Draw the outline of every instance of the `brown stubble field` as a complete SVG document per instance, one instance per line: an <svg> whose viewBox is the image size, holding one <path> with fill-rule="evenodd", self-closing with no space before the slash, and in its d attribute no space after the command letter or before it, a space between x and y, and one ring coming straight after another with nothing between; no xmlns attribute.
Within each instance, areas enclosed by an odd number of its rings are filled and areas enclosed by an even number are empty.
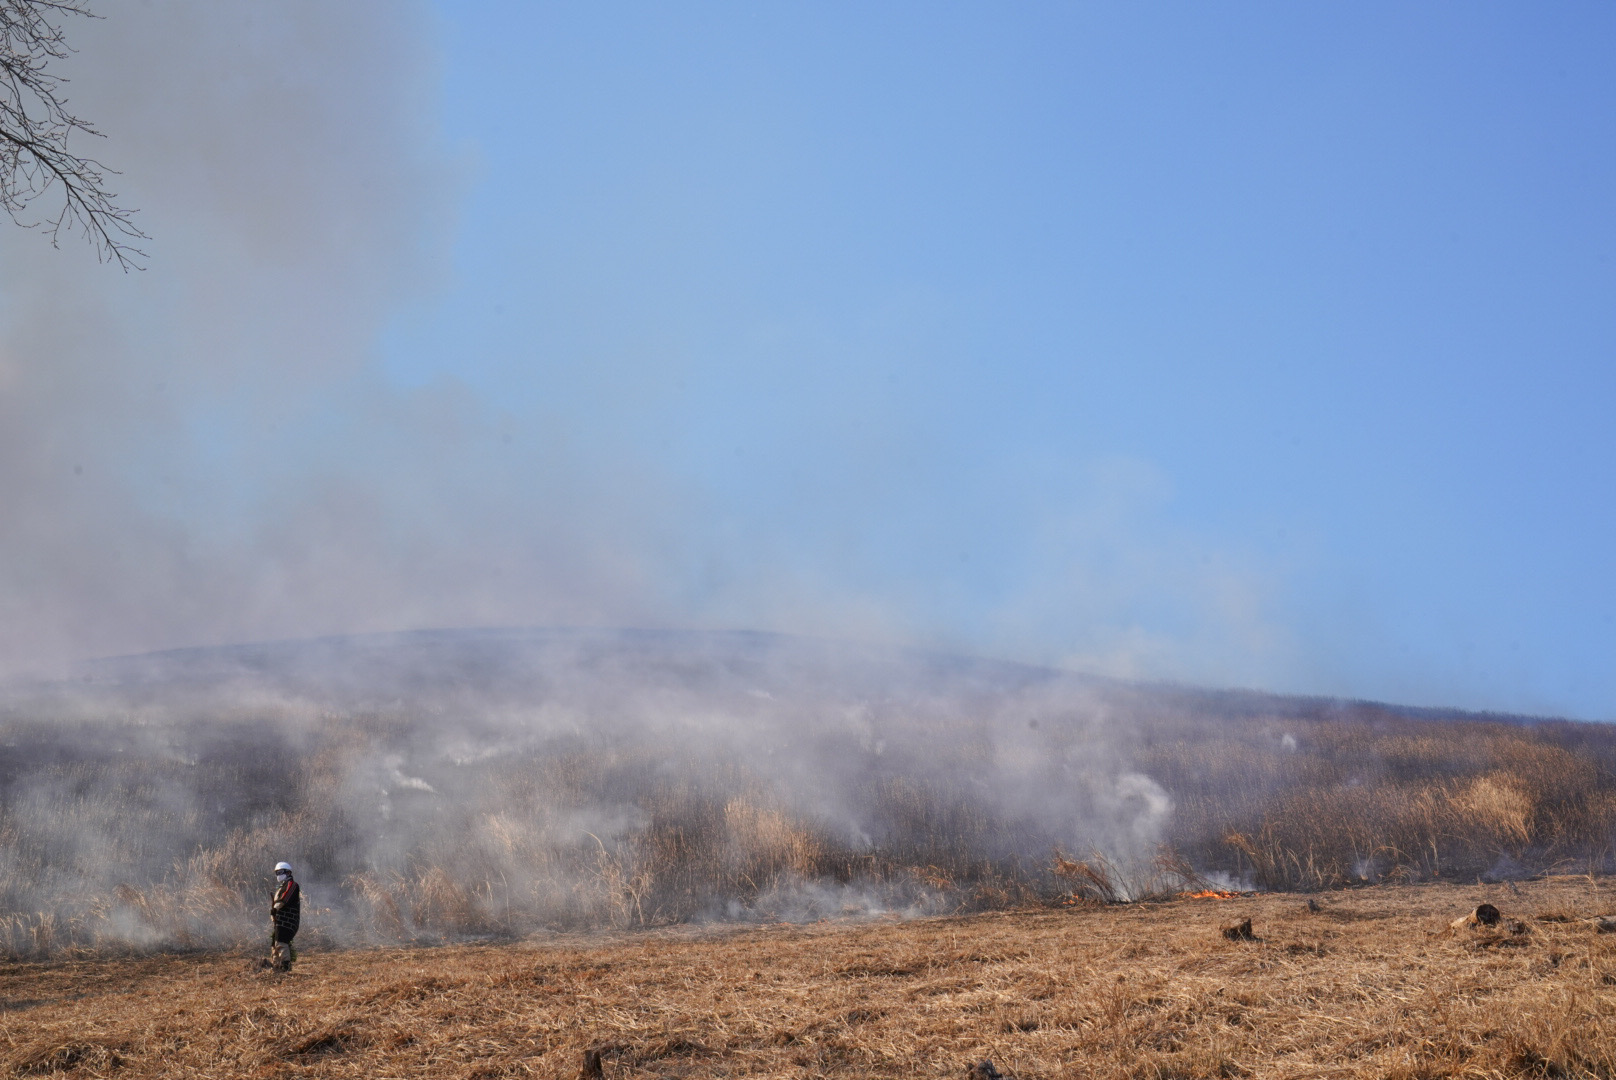
<svg viewBox="0 0 1616 1080"><path fill-rule="evenodd" d="M1376 886L1308 897L1293 894L982 914L965 917L552 938L509 944L305 953L293 975L248 975L243 954L202 954L10 964L0 969L0 1054L9 1075L242 1077L575 1077L593 1047L606 1077L964 1077L968 1064L987 1057L1009 1077L1279 1077L1616 1076L1616 936L1568 918L1616 911L1616 884L1584 877L1503 885ZM1447 923L1485 900L1529 928L1449 932ZM1219 927L1249 914L1259 941L1224 941Z"/></svg>

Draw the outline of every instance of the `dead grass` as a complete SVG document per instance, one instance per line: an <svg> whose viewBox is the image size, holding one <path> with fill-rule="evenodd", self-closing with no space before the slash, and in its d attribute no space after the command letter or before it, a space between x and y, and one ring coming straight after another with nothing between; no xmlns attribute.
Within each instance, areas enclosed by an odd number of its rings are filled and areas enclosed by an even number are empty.
<svg viewBox="0 0 1616 1080"><path fill-rule="evenodd" d="M1330 894L1312 906L1292 895L1009 912L907 921L561 936L508 945L306 953L291 976L248 976L240 954L178 955L0 966L0 1075L80 1077L575 1077L594 1048L604 1077L958 1077L983 1058L1012 1078L1096 1077L1129 1080L1205 1077L1616 1077L1616 940L1575 919L1616 910L1616 887L1582 877L1519 886L1382 886ZM1449 933L1450 920L1482 903L1498 905L1506 918L1499 928ZM1258 941L1225 941L1219 927L1251 917Z"/></svg>
<svg viewBox="0 0 1616 1080"><path fill-rule="evenodd" d="M1173 847L1197 867L1243 875L1263 889L1318 890L1360 883L1522 877L1556 867L1611 869L1616 828L1616 728L1597 724L1541 723L1531 726L1487 721L1433 722L1372 713L1355 719L1253 720L1233 725L1193 727L1147 748L1134 763L1174 795Z"/></svg>
<svg viewBox="0 0 1616 1080"><path fill-rule="evenodd" d="M1149 898L1207 886L1316 891L1369 883L1522 878L1557 869L1616 872L1616 725L1412 719L1364 705L1345 712L1324 703L1307 716L1141 716L1100 736L1073 717L995 728L985 720L885 717L877 741L865 729L810 725L815 749L791 768L741 753L718 737L631 732L596 742L539 739L443 749L435 719L334 714L297 739L259 723L221 722L153 729L113 719L81 730L0 717L0 956L23 959L257 945L275 861L292 860L311 899L303 934L314 945L416 944L519 937L543 930L627 929L710 921L804 921L856 910L935 914ZM1091 775L1068 767L1103 750L1107 761Z"/></svg>

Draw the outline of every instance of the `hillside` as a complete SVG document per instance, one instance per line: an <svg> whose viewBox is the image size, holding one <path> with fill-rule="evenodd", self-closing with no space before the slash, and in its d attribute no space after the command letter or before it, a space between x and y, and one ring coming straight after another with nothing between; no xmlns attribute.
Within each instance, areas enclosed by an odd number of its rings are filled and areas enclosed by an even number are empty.
<svg viewBox="0 0 1616 1080"><path fill-rule="evenodd" d="M816 919L827 915L954 914L1084 899L1135 899L1204 885L1313 890L1376 882L1503 880L1553 871L1611 870L1616 829L1616 730L1610 726L1123 683L1004 663L755 634L577 631L487 631L404 634L177 652L99 662L65 683L10 686L0 698L0 954L33 958L94 950L236 947L257 937L271 864L290 859L311 899L310 941L341 946L518 938L539 931Z"/></svg>
<svg viewBox="0 0 1616 1080"><path fill-rule="evenodd" d="M1616 1074L1616 938L1574 919L1616 907L1612 886L1583 878L1501 886L1382 886L1328 894L1313 905L1293 895L1018 911L961 917L545 937L506 945L331 952L308 948L291 975L248 974L243 955L198 954L0 966L0 1067L8 1075L154 1077L574 1077L598 1050L602 1077L959 1077L983 1058L1012 1080L1213 1078L1609 1077ZM1450 932L1448 922L1481 902L1493 902L1520 926ZM1258 941L1225 941L1218 928L1240 917L1252 918Z"/></svg>

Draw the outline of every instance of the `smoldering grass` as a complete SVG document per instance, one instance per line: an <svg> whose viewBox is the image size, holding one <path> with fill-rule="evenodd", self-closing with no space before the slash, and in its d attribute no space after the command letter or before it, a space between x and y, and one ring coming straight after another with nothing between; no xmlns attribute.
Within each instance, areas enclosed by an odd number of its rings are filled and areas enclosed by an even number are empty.
<svg viewBox="0 0 1616 1080"><path fill-rule="evenodd" d="M1209 880L1271 890L1315 890L1368 883L1522 877L1553 868L1610 870L1616 833L1616 732L1610 726L1414 718L1369 709L1206 716L1129 692L1038 682L987 691L969 680L901 691L879 681L848 689L830 675L786 678L765 664L708 670L692 662L654 678L616 666L548 669L514 686L422 677L420 700L314 705L317 695L197 689L142 683L138 710L116 688L52 720L45 698L0 717L0 955L38 958L93 951L248 948L265 936L269 867L284 857L296 865L308 904L303 941L338 946L510 939L541 932L962 913L1024 906L1131 902L1205 889ZM739 691L760 681L774 688L767 700Z"/></svg>

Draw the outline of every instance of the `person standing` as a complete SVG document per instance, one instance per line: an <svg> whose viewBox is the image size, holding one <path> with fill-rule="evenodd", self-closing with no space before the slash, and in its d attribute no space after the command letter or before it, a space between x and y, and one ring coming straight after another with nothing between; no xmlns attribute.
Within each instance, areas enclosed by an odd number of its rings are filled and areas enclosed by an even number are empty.
<svg viewBox="0 0 1616 1080"><path fill-rule="evenodd" d="M271 913L271 961L274 966L289 968L297 957L292 942L299 928L301 908L300 886L294 879L292 869L289 863L283 861L276 864L275 871L277 886L272 898Z"/></svg>

